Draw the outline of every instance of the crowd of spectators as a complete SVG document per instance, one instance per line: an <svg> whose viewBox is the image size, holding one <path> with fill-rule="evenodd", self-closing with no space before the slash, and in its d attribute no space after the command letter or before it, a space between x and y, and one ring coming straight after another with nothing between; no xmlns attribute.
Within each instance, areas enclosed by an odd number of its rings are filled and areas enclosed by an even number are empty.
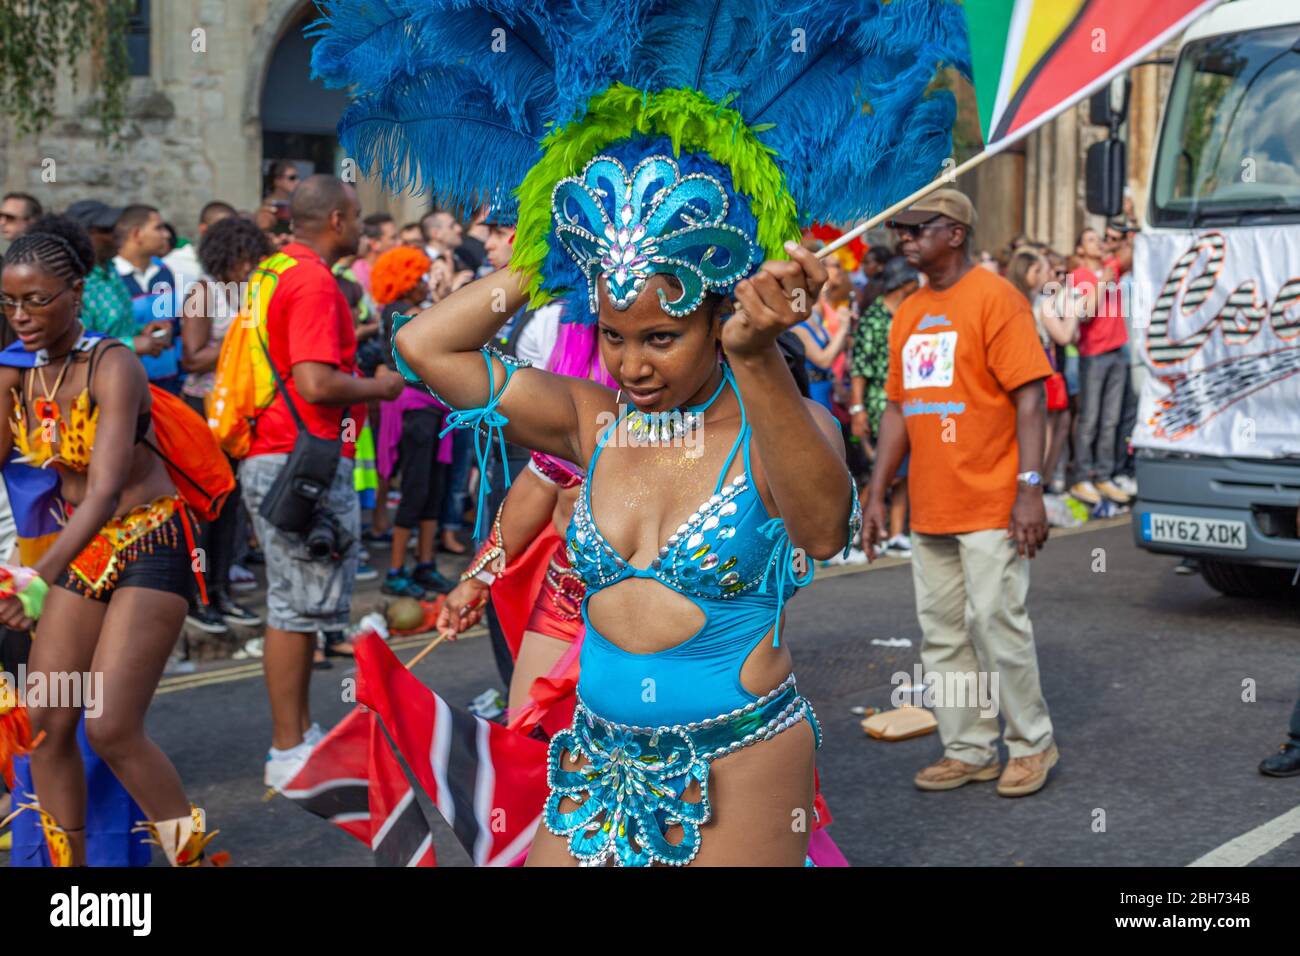
<svg viewBox="0 0 1300 956"><path fill-rule="evenodd" d="M972 251L972 264L1006 278L1029 303L1052 376L1045 382L1048 422L1043 474L1053 520L1070 525L1091 515L1109 516L1130 503L1137 490L1130 442L1143 370L1131 351L1130 296L1134 224L1116 218L1100 229L1084 228L1069 253L1058 252L1046 244L1018 234L1001 252ZM881 228L858 256L846 249L831 255L829 280L811 318L795 330L803 346L812 397L829 407L844 426L851 469L864 489L874 464L889 365L889 329L900 303L925 285L926 280L901 254L900 236ZM906 459L890 488L890 528L882 549L887 556L909 557ZM845 561L865 561L865 553L853 552ZM809 238L805 244L818 249L822 241Z"/></svg>

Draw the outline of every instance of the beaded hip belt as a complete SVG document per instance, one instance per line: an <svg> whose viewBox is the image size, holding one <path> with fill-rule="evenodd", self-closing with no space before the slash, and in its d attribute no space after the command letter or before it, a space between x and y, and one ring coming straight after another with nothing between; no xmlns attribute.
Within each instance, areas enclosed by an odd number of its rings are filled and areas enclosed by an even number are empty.
<svg viewBox="0 0 1300 956"><path fill-rule="evenodd" d="M142 551L152 552L156 546L177 547L179 539L173 518L184 501L176 497L160 497L146 505L139 506L105 524L69 566L71 574L84 590L97 597L115 582L124 562L132 560Z"/></svg>
<svg viewBox="0 0 1300 956"><path fill-rule="evenodd" d="M563 620L575 620L581 616L581 605L586 592L585 585L578 573L570 567L562 549L550 562L545 577L545 583L548 596L555 614Z"/></svg>
<svg viewBox="0 0 1300 956"><path fill-rule="evenodd" d="M810 721L818 747L822 736L810 703L797 692L793 675L760 700L727 714L692 724L655 728L636 727L608 722L588 710L579 696L572 727L553 736L548 749L547 770L549 790L542 820L553 834L568 837L568 851L584 865L603 865L610 857L623 866L686 865L696 857L701 843L700 827L712 818L708 787L710 762L734 751L771 738L803 719ZM565 796L584 801L575 809L563 813L559 807ZM577 770L564 770L561 761L566 751L581 764ZM680 825L683 837L679 844L668 843L667 830ZM699 800L686 800L683 795L693 781L699 784Z"/></svg>

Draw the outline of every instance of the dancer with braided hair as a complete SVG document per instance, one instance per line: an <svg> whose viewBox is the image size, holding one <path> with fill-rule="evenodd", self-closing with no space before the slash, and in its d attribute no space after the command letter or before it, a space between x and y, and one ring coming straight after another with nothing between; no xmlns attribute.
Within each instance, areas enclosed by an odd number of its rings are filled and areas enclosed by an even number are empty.
<svg viewBox="0 0 1300 956"><path fill-rule="evenodd" d="M0 624L19 629L36 628L28 673L92 675L104 706L86 714L87 739L150 819L146 826L173 865L197 865L212 834L206 834L202 812L190 805L175 767L144 732L144 717L185 616L192 579L187 507L156 447L151 394L141 362L117 341L86 332L79 319L84 280L93 265L93 251L85 234L32 231L9 248L0 279L0 307L20 340L4 352L0 372L0 461L17 449L24 464L57 473L63 527L40 555L24 553L44 600L0 599ZM53 863L76 866L85 862L86 783L76 737L81 701L28 702L32 733L43 738L31 753L31 771Z"/></svg>

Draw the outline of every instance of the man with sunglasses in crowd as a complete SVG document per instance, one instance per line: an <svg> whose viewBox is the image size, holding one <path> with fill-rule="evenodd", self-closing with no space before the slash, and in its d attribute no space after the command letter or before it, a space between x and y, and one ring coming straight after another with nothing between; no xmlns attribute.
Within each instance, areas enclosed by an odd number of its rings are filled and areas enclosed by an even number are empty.
<svg viewBox="0 0 1300 956"><path fill-rule="evenodd" d="M926 275L928 285L902 300L891 324L885 406L864 516L864 547L869 555L888 532L884 497L904 456L910 451L908 482L912 532L912 567L927 684L936 686L935 714L944 749L942 759L918 772L913 782L921 790L950 790L974 781L998 780L998 793L1012 798L1041 790L1058 758L1050 717L1041 691L1033 630L1026 608L1029 564L1048 536L1040 472L1046 433L1044 380L1051 374L1027 300L1005 279L973 264L970 253L976 215L968 196L947 187L914 204L892 222L908 264ZM998 712L1003 716L1010 761L1000 767ZM961 681L968 692L951 701L943 691ZM987 695L995 703L990 711L972 702Z"/></svg>

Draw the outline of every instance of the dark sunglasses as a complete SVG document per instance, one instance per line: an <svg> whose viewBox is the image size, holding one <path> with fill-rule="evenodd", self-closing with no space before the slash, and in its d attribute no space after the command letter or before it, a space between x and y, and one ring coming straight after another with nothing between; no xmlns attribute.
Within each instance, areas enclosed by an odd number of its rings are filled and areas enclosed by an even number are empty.
<svg viewBox="0 0 1300 956"><path fill-rule="evenodd" d="M903 236L914 237L919 235L930 227L946 225L942 215L937 215L919 224L906 224L893 220L887 221L886 226Z"/></svg>

